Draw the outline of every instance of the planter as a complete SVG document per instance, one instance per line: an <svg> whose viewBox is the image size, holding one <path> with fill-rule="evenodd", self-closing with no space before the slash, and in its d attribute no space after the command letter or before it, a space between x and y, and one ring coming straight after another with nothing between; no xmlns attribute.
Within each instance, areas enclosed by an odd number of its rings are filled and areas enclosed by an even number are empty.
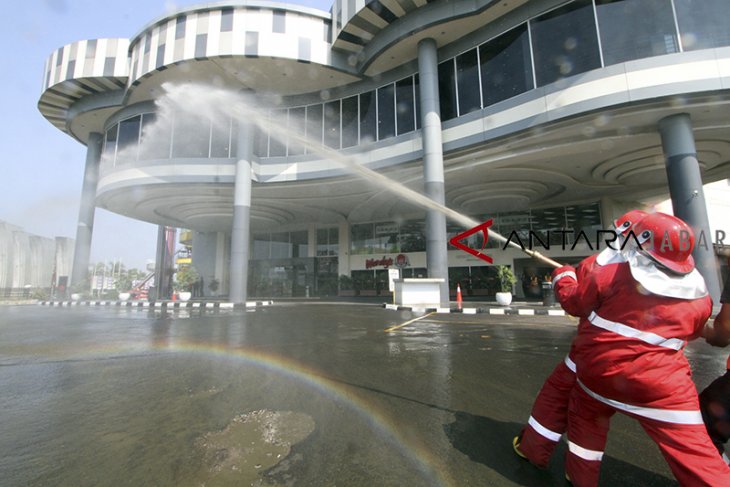
<svg viewBox="0 0 730 487"><path fill-rule="evenodd" d="M497 292L496 295L496 300L499 305L504 306L508 306L511 304L512 298L512 293L510 292Z"/></svg>
<svg viewBox="0 0 730 487"><path fill-rule="evenodd" d="M122 292L121 294L120 292L118 297L120 301L126 301L130 299L131 295L130 293L126 292Z"/></svg>
<svg viewBox="0 0 730 487"><path fill-rule="evenodd" d="M72 295L71 293L71 300L75 301L79 301L81 299L81 295L77 293L73 293Z"/></svg>
<svg viewBox="0 0 730 487"><path fill-rule="evenodd" d="M192 294L193 293L184 291L178 293L179 299L179 300L184 302L190 300L192 296Z"/></svg>

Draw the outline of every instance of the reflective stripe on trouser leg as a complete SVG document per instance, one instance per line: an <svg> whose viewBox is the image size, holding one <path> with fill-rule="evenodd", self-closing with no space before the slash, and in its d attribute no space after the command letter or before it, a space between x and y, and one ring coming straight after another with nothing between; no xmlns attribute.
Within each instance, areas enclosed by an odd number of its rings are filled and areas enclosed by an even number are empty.
<svg viewBox="0 0 730 487"><path fill-rule="evenodd" d="M672 472L681 485L730 486L730 468L718 453L709 436L704 424L675 424L634 416L652 439L658 445Z"/></svg>
<svg viewBox="0 0 730 487"><path fill-rule="evenodd" d="M612 408L591 397L581 387L576 387L572 390L569 406L568 441L569 448L566 457L565 467L567 473L574 485L583 486L597 486L598 482L601 462L606 443L610 419L616 411Z"/></svg>
<svg viewBox="0 0 730 487"><path fill-rule="evenodd" d="M541 467L546 467L559 439L565 431L567 426L567 410L570 394L576 382L575 374L568 367L565 362L560 362L555 368L543 385L534 403L528 425L523 429L520 450L534 465Z"/></svg>

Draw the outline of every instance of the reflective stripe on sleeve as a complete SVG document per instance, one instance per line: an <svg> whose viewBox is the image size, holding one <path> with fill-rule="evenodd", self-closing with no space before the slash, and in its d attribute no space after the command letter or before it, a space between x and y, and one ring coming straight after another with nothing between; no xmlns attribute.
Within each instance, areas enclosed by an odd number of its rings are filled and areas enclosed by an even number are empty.
<svg viewBox="0 0 730 487"><path fill-rule="evenodd" d="M676 350L682 349L685 343L684 340L673 338L668 339L654 333L642 331L624 324L605 319L597 315L594 310L589 316L588 319L593 325L606 330L611 331L622 336L630 338L634 338L650 344Z"/></svg>
<svg viewBox="0 0 730 487"><path fill-rule="evenodd" d="M530 416L528 423L532 428L542 436L554 442L559 441L562 435L547 428L540 424L534 417Z"/></svg>
<svg viewBox="0 0 730 487"><path fill-rule="evenodd" d="M552 282L553 286L561 279L565 277L571 277L575 280L577 281L577 277L575 272L573 271L566 271L561 273L554 277Z"/></svg>
<svg viewBox="0 0 730 487"><path fill-rule="evenodd" d="M579 457L585 460L592 461L601 461L604 453L605 452L590 450L582 447L568 440L569 451Z"/></svg>
<svg viewBox="0 0 730 487"><path fill-rule="evenodd" d="M576 373L576 365L572 360L569 355L566 355L565 359L564 360L566 366L574 373Z"/></svg>
<svg viewBox="0 0 730 487"><path fill-rule="evenodd" d="M578 379L578 383L588 395L597 400L622 411L658 421L677 424L703 424L702 416L699 410L676 410L648 408L624 403L604 397L590 390Z"/></svg>
<svg viewBox="0 0 730 487"><path fill-rule="evenodd" d="M722 458L725 463L729 465L730 465L730 457L729 459L726 453L723 453Z"/></svg>

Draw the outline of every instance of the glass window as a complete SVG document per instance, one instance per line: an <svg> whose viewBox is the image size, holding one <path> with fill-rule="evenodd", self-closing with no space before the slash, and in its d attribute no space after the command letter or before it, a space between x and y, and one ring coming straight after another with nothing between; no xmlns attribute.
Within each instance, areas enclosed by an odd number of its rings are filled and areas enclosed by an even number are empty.
<svg viewBox="0 0 730 487"><path fill-rule="evenodd" d="M533 88L533 81L527 25L523 24L480 46L479 51L483 102L485 107L510 98Z"/></svg>
<svg viewBox="0 0 730 487"><path fill-rule="evenodd" d="M457 117L454 58L451 59L438 65L438 74L441 120L444 121Z"/></svg>
<svg viewBox="0 0 730 487"><path fill-rule="evenodd" d="M678 52L678 43L670 0L596 0L596 4L604 61L605 65L615 64L631 60L671 53Z"/></svg>
<svg viewBox="0 0 730 487"><path fill-rule="evenodd" d="M399 244L401 252L417 252L426 250L425 225L425 221L408 221L400 226L399 235Z"/></svg>
<svg viewBox="0 0 730 487"><path fill-rule="evenodd" d="M728 8L728 0L674 0L681 37L683 49L689 51L730 45L730 15L727 14Z"/></svg>
<svg viewBox="0 0 730 487"><path fill-rule="evenodd" d="M230 150L231 124L231 119L227 119L223 120L215 120L212 127L211 158L226 158L231 157Z"/></svg>
<svg viewBox="0 0 730 487"><path fill-rule="evenodd" d="M233 8L222 8L221 11L221 32L228 32L233 30Z"/></svg>
<svg viewBox="0 0 730 487"><path fill-rule="evenodd" d="M183 38L185 34L186 18L185 16L181 16L176 19L175 39L179 39Z"/></svg>
<svg viewBox="0 0 730 487"><path fill-rule="evenodd" d="M572 230L572 234L568 234L567 240L571 243L576 240L583 244L587 243L582 235L579 239L580 231L584 232L585 236L594 247L596 243L596 232L601 229L600 207L597 202L593 204L574 206L569 206L565 208L567 230Z"/></svg>
<svg viewBox="0 0 730 487"><path fill-rule="evenodd" d="M199 34L196 36L195 51L194 57L198 59L206 57L207 41L207 34Z"/></svg>
<svg viewBox="0 0 730 487"><path fill-rule="evenodd" d="M337 101L327 102L324 106L324 144L329 147L337 149L340 149L340 100L335 100Z"/></svg>
<svg viewBox="0 0 730 487"><path fill-rule="evenodd" d="M563 78L571 76L600 67L600 58L592 0L577 0L562 7L549 12L534 19L530 23L537 83L538 86L543 86Z"/></svg>
<svg viewBox="0 0 730 487"><path fill-rule="evenodd" d="M290 232L290 239L292 250L292 258L299 258L308 257L308 232L306 231Z"/></svg>
<svg viewBox="0 0 730 487"><path fill-rule="evenodd" d="M170 157L171 127L168 119L158 117L155 113L145 113L142 118L142 138L140 146L139 156L140 160L167 159Z"/></svg>
<svg viewBox="0 0 730 487"><path fill-rule="evenodd" d="M557 208L553 208L538 210L531 210L530 214L531 220L531 230L536 237L533 237L533 246L538 249L542 246L554 245L561 245L563 239L561 231L566 228L565 211L562 206Z"/></svg>
<svg viewBox="0 0 730 487"><path fill-rule="evenodd" d="M254 142L254 154L260 157L268 157L268 134L258 126L255 127ZM235 157L238 155L237 148L237 124L234 123L234 126L232 130L232 156Z"/></svg>
<svg viewBox="0 0 730 487"><path fill-rule="evenodd" d="M177 114L173 124L173 143L172 154L173 158L207 158L209 155L210 137L210 120L206 119L201 120L185 115Z"/></svg>
<svg viewBox="0 0 730 487"><path fill-rule="evenodd" d="M275 157L286 156L286 131L273 131L269 133L269 157ZM277 109L271 111L273 126L279 126L280 123L284 125L286 124L287 116L287 109Z"/></svg>
<svg viewBox="0 0 730 487"><path fill-rule="evenodd" d="M377 89L378 115L378 140L382 140L391 137L395 136L395 98L394 85L390 84Z"/></svg>
<svg viewBox="0 0 730 487"><path fill-rule="evenodd" d="M274 33L285 33L285 12L281 10L273 10L273 24L272 28Z"/></svg>
<svg viewBox="0 0 730 487"><path fill-rule="evenodd" d="M358 144L358 96L353 96L342 100L342 147L344 148L354 146Z"/></svg>
<svg viewBox="0 0 730 487"><path fill-rule="evenodd" d="M338 255L338 228L323 228L317 230L317 256L334 256Z"/></svg>
<svg viewBox="0 0 730 487"><path fill-rule="evenodd" d="M321 104L306 106L306 136L309 141L313 143L320 144L322 143L323 125L323 105Z"/></svg>
<svg viewBox="0 0 730 487"><path fill-rule="evenodd" d="M288 124L290 133L303 137L305 136L305 119L306 111L305 107L297 107L289 109L289 119ZM305 149L303 145L291 140L290 139L288 146L288 155L292 156L295 155L301 155L305 153Z"/></svg>
<svg viewBox="0 0 730 487"><path fill-rule="evenodd" d="M373 238L373 225L370 223L366 224L355 224L351 226L351 254L367 254L372 253L371 243Z"/></svg>
<svg viewBox="0 0 730 487"><path fill-rule="evenodd" d="M258 235L254 236L252 254L252 259L257 260L270 259L270 243L268 234L263 235Z"/></svg>
<svg viewBox="0 0 730 487"><path fill-rule="evenodd" d="M126 163L137 159L140 126L141 124L141 116L139 115L120 122L118 135L116 164Z"/></svg>
<svg viewBox="0 0 730 487"><path fill-rule="evenodd" d="M396 105L397 131L398 135L414 131L415 129L415 117L414 112L415 107L414 100L413 77L409 77L396 82Z"/></svg>
<svg viewBox="0 0 730 487"><path fill-rule="evenodd" d="M360 111L359 115L360 119L360 143L365 144L376 140L377 136L376 129L377 120L376 105L376 100L373 91L360 94Z"/></svg>
<svg viewBox="0 0 730 487"><path fill-rule="evenodd" d="M289 240L290 236L288 232L271 233L271 258L292 258L292 246Z"/></svg>
<svg viewBox="0 0 730 487"><path fill-rule="evenodd" d="M105 138L104 147L102 157L103 162L107 164L109 163L113 163L116 150L116 146L118 129L118 123L106 131Z"/></svg>
<svg viewBox="0 0 730 487"><path fill-rule="evenodd" d="M165 48L165 44L162 44L158 46L156 56L156 61L155 66L156 68L160 68L164 63Z"/></svg>
<svg viewBox="0 0 730 487"><path fill-rule="evenodd" d="M473 49L456 57L459 116L481 109L480 89L478 67L477 50Z"/></svg>

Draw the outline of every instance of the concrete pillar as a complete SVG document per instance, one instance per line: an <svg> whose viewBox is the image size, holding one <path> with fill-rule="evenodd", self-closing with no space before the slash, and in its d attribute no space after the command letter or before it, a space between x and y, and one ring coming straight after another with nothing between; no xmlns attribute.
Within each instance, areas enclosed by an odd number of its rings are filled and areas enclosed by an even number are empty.
<svg viewBox="0 0 730 487"><path fill-rule="evenodd" d="M442 138L439 99L437 47L434 39L424 39L418 43L418 63L419 69L422 137L425 193L432 200L442 205L445 203L445 191ZM444 282L441 287L441 306L448 306L449 299L446 221L444 213L429 209L426 213L426 244L428 276L432 278L443 278Z"/></svg>
<svg viewBox="0 0 730 487"><path fill-rule="evenodd" d="M99 171L99 166L102 149L103 136L99 133L90 133L87 145L87 151L77 230L75 242L73 264L71 276L71 283L72 287L84 282L88 274L95 209L95 200Z"/></svg>
<svg viewBox="0 0 730 487"><path fill-rule="evenodd" d="M350 276L351 272L350 259L350 244L351 240L350 225L347 221L339 223L338 234L338 277L342 275Z"/></svg>
<svg viewBox="0 0 730 487"><path fill-rule="evenodd" d="M237 136L237 145L238 151L237 155L234 198L233 221L231 239L230 287L229 298L234 303L245 303L247 298L247 292L250 242L250 215L252 184L251 164L253 153L254 132L252 126L244 121L239 121Z"/></svg>
<svg viewBox="0 0 730 487"><path fill-rule="evenodd" d="M312 258L317 256L317 229L315 224L309 224L307 229L308 235L308 246L307 257Z"/></svg>
<svg viewBox="0 0 730 487"><path fill-rule="evenodd" d="M659 121L659 126L664 154L666 159L666 168L674 215L688 223L695 233L696 243L693 253L697 269L704 277L713 302L718 304L720 295L720 286L717 262L714 253L701 177L693 135L690 116L685 113L667 117Z"/></svg>

